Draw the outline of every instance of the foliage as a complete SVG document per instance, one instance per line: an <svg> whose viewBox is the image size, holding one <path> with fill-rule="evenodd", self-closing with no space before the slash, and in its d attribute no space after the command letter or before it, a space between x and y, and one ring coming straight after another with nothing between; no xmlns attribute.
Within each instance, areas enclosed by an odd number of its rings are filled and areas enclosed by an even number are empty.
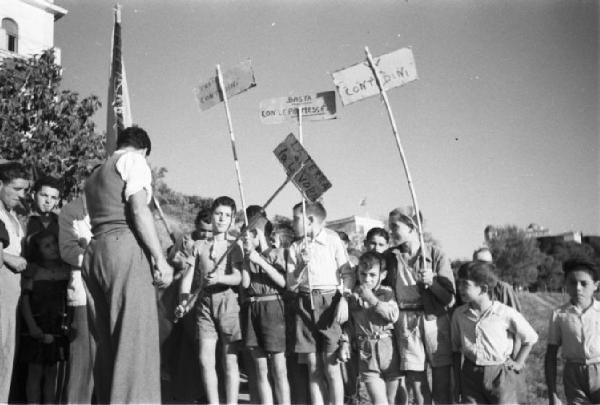
<svg viewBox="0 0 600 405"><path fill-rule="evenodd" d="M538 267L544 261L545 256L538 247L536 239L529 236L524 230L512 225L495 228L495 232L486 243L492 252L499 277L503 280L514 285L527 286L536 281L538 273Z"/></svg>
<svg viewBox="0 0 600 405"><path fill-rule="evenodd" d="M542 263L539 270L538 283L543 289L558 290L562 288L564 280L562 270L562 264L569 259L578 258L585 259L600 264L600 258L597 254L592 246L587 244L581 244L571 241L561 241L553 244L546 253L548 254L546 258Z"/></svg>
<svg viewBox="0 0 600 405"><path fill-rule="evenodd" d="M67 90L60 90L61 76L61 67L55 64L53 50L48 50L39 55L29 58L8 58L1 61L0 78L0 156L5 159L21 161L37 177L41 175L51 175L64 178L64 198L69 199L82 188L85 180L97 162L104 157L103 136L95 132L95 124L91 118L101 105L99 99L93 95L80 100L78 93Z"/></svg>
<svg viewBox="0 0 600 405"><path fill-rule="evenodd" d="M171 218L176 218L176 221L169 221L176 223L174 231L183 232L188 232L193 229L195 218L200 210L211 207L213 200L212 198L206 198L194 195L188 195L175 191L168 186L165 181L165 177L168 171L163 167L156 168L152 167L153 188L154 192L165 214Z"/></svg>

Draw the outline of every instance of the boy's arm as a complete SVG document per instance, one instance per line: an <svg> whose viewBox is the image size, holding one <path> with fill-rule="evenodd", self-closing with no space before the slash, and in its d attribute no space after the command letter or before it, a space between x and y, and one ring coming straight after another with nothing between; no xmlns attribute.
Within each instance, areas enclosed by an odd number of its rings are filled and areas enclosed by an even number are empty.
<svg viewBox="0 0 600 405"><path fill-rule="evenodd" d="M25 258L21 256L14 255L3 251L3 262L8 268L10 270L14 273L20 273L27 269L27 262Z"/></svg>
<svg viewBox="0 0 600 405"><path fill-rule="evenodd" d="M557 364L557 353L559 346L557 345L549 344L547 347L544 364L545 370L545 377L548 390L549 405L557 405L561 403L557 396L556 390Z"/></svg>
<svg viewBox="0 0 600 405"><path fill-rule="evenodd" d="M449 261L444 254L438 251L438 257L433 257L434 272L434 276L429 285L429 289L439 302L446 306L451 305L454 299L455 289L455 285L454 276Z"/></svg>
<svg viewBox="0 0 600 405"><path fill-rule="evenodd" d="M240 247L237 243L229 254L226 266L230 268L230 272L221 273L217 271L213 272L205 277L207 286L218 284L221 284L231 286L238 286L242 282L243 254Z"/></svg>
<svg viewBox="0 0 600 405"><path fill-rule="evenodd" d="M538 341L538 335L529 323L523 316L521 313L510 307L505 307L509 312L510 319L509 324L509 331L513 333L521 339L521 347L514 360L509 358L508 363L509 368L519 371L523 369L526 360L533 346Z"/></svg>
<svg viewBox="0 0 600 405"><path fill-rule="evenodd" d="M254 249L249 255L248 259L253 263L261 267L265 272L278 286L282 288L286 286L286 280L283 274L279 271L265 259L265 257L260 254Z"/></svg>
<svg viewBox="0 0 600 405"><path fill-rule="evenodd" d="M364 297L367 301L371 307L373 307L375 312L385 320L393 323L397 321L399 317L399 308L397 303L395 299L393 291L391 289L382 287L383 291L376 295L374 294L368 295Z"/></svg>
<svg viewBox="0 0 600 405"><path fill-rule="evenodd" d="M29 277L23 279L22 284L22 290L21 303L22 301L21 312L22 314L30 334L34 339L39 339L43 336L43 332L41 328L36 323L31 310L30 300L30 296L33 284L33 280Z"/></svg>

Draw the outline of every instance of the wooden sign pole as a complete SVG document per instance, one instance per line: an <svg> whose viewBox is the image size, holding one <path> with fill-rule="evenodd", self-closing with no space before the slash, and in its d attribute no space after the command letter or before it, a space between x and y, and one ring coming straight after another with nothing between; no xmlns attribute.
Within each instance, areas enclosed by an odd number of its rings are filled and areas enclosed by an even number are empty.
<svg viewBox="0 0 600 405"><path fill-rule="evenodd" d="M246 204L242 181L240 168L239 161L237 156L234 133L232 123L230 111L222 74L221 69L218 63L216 67L217 71L218 84L222 94L225 107L231 142L232 149L237 179L240 195L244 219L244 223L247 227L248 223L248 220L246 212Z"/></svg>
<svg viewBox="0 0 600 405"><path fill-rule="evenodd" d="M388 115L399 152L406 175L413 204L416 214L416 218L418 231L419 241L421 248L421 256L423 267L425 264L425 254L424 252L425 246L419 208L416 194L409 169L396 124L389 102L387 95L374 63L368 47L365 47L365 51L369 65L373 73L375 78L387 110Z"/></svg>

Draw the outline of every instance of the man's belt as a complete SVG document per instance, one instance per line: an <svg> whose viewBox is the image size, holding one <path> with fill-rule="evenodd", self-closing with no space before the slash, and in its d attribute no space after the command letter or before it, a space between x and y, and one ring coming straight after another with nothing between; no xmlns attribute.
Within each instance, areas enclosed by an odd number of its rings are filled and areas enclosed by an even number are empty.
<svg viewBox="0 0 600 405"><path fill-rule="evenodd" d="M392 337L392 330L383 330L385 331L375 332L369 335L356 335L357 340L360 342L367 340L381 340L383 339Z"/></svg>
<svg viewBox="0 0 600 405"><path fill-rule="evenodd" d="M250 303L255 302L265 302L272 301L281 300L282 298L280 294L274 293L276 294L267 294L247 297L245 301Z"/></svg>
<svg viewBox="0 0 600 405"><path fill-rule="evenodd" d="M420 303L408 303L398 302L398 306L401 311L424 311L424 305Z"/></svg>

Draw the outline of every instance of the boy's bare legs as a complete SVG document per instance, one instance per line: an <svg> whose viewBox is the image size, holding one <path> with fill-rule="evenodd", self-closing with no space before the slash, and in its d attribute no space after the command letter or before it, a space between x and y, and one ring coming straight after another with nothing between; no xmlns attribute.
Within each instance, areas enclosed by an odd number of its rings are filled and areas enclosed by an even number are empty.
<svg viewBox="0 0 600 405"><path fill-rule="evenodd" d="M387 397L387 402L391 405L396 403L397 392L399 387L400 379L394 379L386 381L385 380L385 385Z"/></svg>
<svg viewBox="0 0 600 405"><path fill-rule="evenodd" d="M237 351L238 347L238 343L227 343L223 342L223 357L224 361L226 402L228 404L237 404L238 400L240 379L239 374Z"/></svg>
<svg viewBox="0 0 600 405"><path fill-rule="evenodd" d="M272 353L270 360L271 368L273 372L273 377L275 394L278 404L291 404L290 390L287 373L286 357L284 352L279 353Z"/></svg>
<svg viewBox="0 0 600 405"><path fill-rule="evenodd" d="M199 341L199 351L200 365L202 380L208 403L211 404L219 404L218 380L215 365L215 360L217 340L216 338L201 338Z"/></svg>
<svg viewBox="0 0 600 405"><path fill-rule="evenodd" d="M340 365L338 361L336 352L328 354L324 353L322 355L324 365L326 365L325 372L329 389L328 391L329 395L329 402L333 405L343 405L344 401L344 388Z"/></svg>
<svg viewBox="0 0 600 405"><path fill-rule="evenodd" d="M429 387L426 371L406 371L406 385L408 391L412 390L414 398L414 400L417 405L430 404L432 403L431 393Z"/></svg>
<svg viewBox="0 0 600 405"><path fill-rule="evenodd" d="M446 366L432 367L432 395L433 399L436 404L448 404L452 402L452 398L451 375L452 370L450 365Z"/></svg>
<svg viewBox="0 0 600 405"><path fill-rule="evenodd" d="M263 350L258 347L254 347L250 350L253 359L256 371L256 384L257 384L259 400L261 404L273 404L273 398L268 376L268 363L266 355Z"/></svg>
<svg viewBox="0 0 600 405"><path fill-rule="evenodd" d="M388 405L388 397L386 393L386 384L383 379L377 378L371 378L365 384L370 397L371 401L374 405Z"/></svg>
<svg viewBox="0 0 600 405"><path fill-rule="evenodd" d="M311 404L315 405L319 405L324 403L324 393L326 392L323 379L323 374L321 364L319 364L318 358L316 353L306 353L306 357L308 369L309 381L309 390L310 394Z"/></svg>
<svg viewBox="0 0 600 405"><path fill-rule="evenodd" d="M400 405L408 405L408 392L406 382L406 377L403 375L397 380L396 395L393 401L390 401L390 405L394 403Z"/></svg>

